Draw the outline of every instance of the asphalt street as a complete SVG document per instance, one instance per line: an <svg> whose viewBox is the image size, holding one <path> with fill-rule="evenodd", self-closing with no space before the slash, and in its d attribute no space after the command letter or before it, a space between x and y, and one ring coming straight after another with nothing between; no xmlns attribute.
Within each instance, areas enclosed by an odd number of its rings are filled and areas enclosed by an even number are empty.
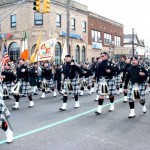
<svg viewBox="0 0 150 150"><path fill-rule="evenodd" d="M108 112L109 106L109 100L105 98L104 106L103 104L102 114L98 116L94 113L97 107L97 102L94 101L96 93L89 95L87 91L84 91L85 95L79 97L81 107L77 109L74 108L74 100L70 95L68 101L67 110L63 112L60 112L59 109L62 105L61 95L53 97L52 93L46 94L46 99L40 99L41 92L38 93L39 95L33 97L36 106L32 108L28 108L29 102L26 97L20 99L20 106L19 110L10 110L14 103L14 99L4 101L11 112L11 116L10 121L12 125L14 132L14 139L13 143L9 144L6 143L6 138L4 132L0 129L0 150L142 150L146 150L150 149L150 95L148 92L146 104L147 108L147 113L143 115L141 106L138 101L135 104L135 109L136 117L132 119L128 119L129 112L130 112L129 108L128 103L122 103L123 99L123 95L121 94L115 96L115 110L112 112Z"/></svg>

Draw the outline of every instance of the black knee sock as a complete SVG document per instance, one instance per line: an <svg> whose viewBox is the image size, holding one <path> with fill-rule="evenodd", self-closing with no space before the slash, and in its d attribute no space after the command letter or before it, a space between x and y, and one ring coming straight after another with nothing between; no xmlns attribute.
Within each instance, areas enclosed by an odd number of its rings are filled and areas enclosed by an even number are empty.
<svg viewBox="0 0 150 150"><path fill-rule="evenodd" d="M130 109L134 109L134 102L129 102L129 105Z"/></svg>
<svg viewBox="0 0 150 150"><path fill-rule="evenodd" d="M94 88L94 83L92 83L92 88Z"/></svg>
<svg viewBox="0 0 150 150"><path fill-rule="evenodd" d="M114 103L114 96L109 96L109 99L111 103Z"/></svg>
<svg viewBox="0 0 150 150"><path fill-rule="evenodd" d="M63 96L63 103L67 103L68 96Z"/></svg>
<svg viewBox="0 0 150 150"><path fill-rule="evenodd" d="M140 103L143 107L145 104L145 100L141 100Z"/></svg>
<svg viewBox="0 0 150 150"><path fill-rule="evenodd" d="M100 98L98 100L98 105L103 105L104 99Z"/></svg>
<svg viewBox="0 0 150 150"><path fill-rule="evenodd" d="M14 97L17 103L18 101L19 103L20 97L19 95L14 95Z"/></svg>
<svg viewBox="0 0 150 150"><path fill-rule="evenodd" d="M120 88L122 88L122 84L120 84Z"/></svg>
<svg viewBox="0 0 150 150"><path fill-rule="evenodd" d="M127 96L127 94L128 93L124 92L124 96Z"/></svg>
<svg viewBox="0 0 150 150"><path fill-rule="evenodd" d="M29 95L28 97L29 101L30 101L34 100L32 99L32 95Z"/></svg>
<svg viewBox="0 0 150 150"><path fill-rule="evenodd" d="M74 95L75 101L78 101L78 95Z"/></svg>

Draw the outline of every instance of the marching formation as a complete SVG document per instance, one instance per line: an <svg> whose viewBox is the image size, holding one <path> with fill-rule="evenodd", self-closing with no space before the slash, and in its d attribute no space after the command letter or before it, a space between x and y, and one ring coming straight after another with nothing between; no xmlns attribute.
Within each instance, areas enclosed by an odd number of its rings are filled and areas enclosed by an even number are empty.
<svg viewBox="0 0 150 150"><path fill-rule="evenodd" d="M143 61L143 60L136 57L128 58L126 56L122 56L120 61L118 63L115 59L110 59L107 52L102 52L98 58L92 64L86 63L77 63L72 59L70 55L65 55L65 61L63 65L55 65L51 63L47 62L39 62L28 64L25 60L21 58L15 63L10 62L6 63L0 77L1 81L0 89L1 94L0 105L0 127L6 132L7 142L10 143L13 141L13 131L8 119L11 116L3 100L10 99L10 96L13 96L15 100L15 104L11 107L14 111L19 109L20 98L27 96L29 100L29 108L35 107L34 100L34 95L38 95L39 90L41 94L40 98L43 99L46 97L46 93L52 93L55 98L58 94L62 94L63 105L59 108L59 112L68 110L67 109L68 94L73 94L75 101L75 108L80 108L79 96L84 95L84 90L87 89L91 95L94 91L95 86L97 95L95 99L98 103L97 109L95 112L96 116L102 114L102 106L105 98L108 98L110 101L110 105L109 112L114 111L115 107L114 103L116 94L124 93L124 98L123 103L129 103L130 113L128 118L134 118L135 116L134 106L136 100L140 100L139 101L142 107L142 112L145 114L147 110L146 109L145 100L146 102L145 94L146 88L150 85L149 70L149 64L148 60Z"/></svg>

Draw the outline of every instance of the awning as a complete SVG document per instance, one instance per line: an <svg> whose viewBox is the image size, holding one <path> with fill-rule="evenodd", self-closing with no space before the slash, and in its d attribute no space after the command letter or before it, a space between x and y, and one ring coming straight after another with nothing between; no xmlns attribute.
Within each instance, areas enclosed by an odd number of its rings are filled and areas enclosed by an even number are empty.
<svg viewBox="0 0 150 150"><path fill-rule="evenodd" d="M6 33L4 34L0 34L0 39L4 38L4 39L8 40L14 35L10 33Z"/></svg>

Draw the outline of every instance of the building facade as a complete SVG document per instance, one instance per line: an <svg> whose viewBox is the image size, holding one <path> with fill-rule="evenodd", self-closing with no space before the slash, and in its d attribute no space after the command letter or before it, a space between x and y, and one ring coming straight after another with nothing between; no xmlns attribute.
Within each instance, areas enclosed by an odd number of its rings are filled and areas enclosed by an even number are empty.
<svg viewBox="0 0 150 150"><path fill-rule="evenodd" d="M17 4L15 0L10 1L10 3L7 3L8 0L6 2L0 5L0 13L5 12L3 11L9 10L6 12L10 15L1 21L1 27L0 34L2 35L8 32L12 33L13 36L7 41L8 52L11 60L17 60L20 56L20 52L22 44L22 40L25 32L27 33L29 49L31 55L33 53L40 31L42 34L42 40L40 41L45 41L50 39L56 37L57 41L55 49L55 54L54 58L56 63L61 63L61 55L64 44L66 40L67 24L66 4L66 0L59 0L51 1L51 9L50 13L45 14L41 14L33 11L33 0L27 0L20 5L15 6L17 7L12 13L12 6ZM87 6L80 4L76 2L72 1L70 5L70 37L69 42L70 48L68 51L71 56L77 61L85 61L87 56L87 41L82 39L88 35L87 28L88 23L87 16Z"/></svg>
<svg viewBox="0 0 150 150"><path fill-rule="evenodd" d="M22 45L22 41L24 36L24 32L27 32L29 52L31 56L33 52L40 32L42 33L42 37L41 42L46 41L55 37L56 37L57 41L55 48L54 59L56 64L61 63L61 56L64 45L66 41L67 29L67 0L51 0L50 13L43 14L33 11L33 0L6 0L0 3L1 22L0 23L0 45L2 42L2 36L11 35L7 40L8 54L9 52L10 59L16 61L20 57L20 53ZM70 24L69 43L69 48L68 52L76 62L85 61L91 62L95 58L100 55L100 51L105 51L109 52L112 57L117 56L115 53L115 48L119 48L119 52L123 45L123 25L119 23L99 15L88 11L87 6L76 2L71 0L70 7L70 11L69 20Z"/></svg>
<svg viewBox="0 0 150 150"><path fill-rule="evenodd" d="M130 57L134 55L135 56L144 58L145 56L145 49L144 40L139 40L137 34L125 34L124 37L124 41L123 45L124 43L124 48L128 49L128 54L126 54L130 56Z"/></svg>
<svg viewBox="0 0 150 150"><path fill-rule="evenodd" d="M91 12L89 12L88 15L88 54L87 56L90 62L93 58L95 58L99 56L101 51L107 51L113 58L114 56L114 49L115 47L119 47L119 48L123 47L123 25L114 21L99 15L95 14Z"/></svg>

